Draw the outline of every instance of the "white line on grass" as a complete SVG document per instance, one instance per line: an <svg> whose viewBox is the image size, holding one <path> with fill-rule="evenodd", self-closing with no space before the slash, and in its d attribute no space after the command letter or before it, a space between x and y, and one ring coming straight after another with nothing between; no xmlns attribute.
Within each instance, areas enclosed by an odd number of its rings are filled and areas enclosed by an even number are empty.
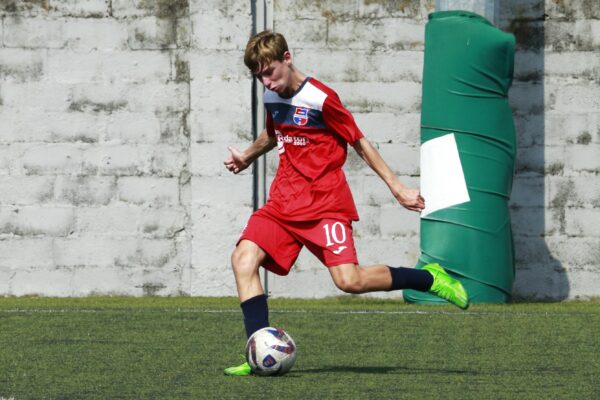
<svg viewBox="0 0 600 400"><path fill-rule="evenodd" d="M306 313L332 315L439 315L460 316L464 315L475 316L502 316L507 315L516 316L552 316L599 315L595 313L567 312L553 313L555 312L512 312L508 310L505 312L489 312L459 311L424 311L420 310L410 311L357 310L339 311L310 310L302 309L292 309L290 310L269 310L274 314L302 314ZM29 309L0 309L0 314L15 314L19 313L28 314L92 314L110 312L121 312L125 313L151 311L154 312L158 311L163 312L211 314L239 314L242 310L234 309L163 309L140 308L136 309Z"/></svg>

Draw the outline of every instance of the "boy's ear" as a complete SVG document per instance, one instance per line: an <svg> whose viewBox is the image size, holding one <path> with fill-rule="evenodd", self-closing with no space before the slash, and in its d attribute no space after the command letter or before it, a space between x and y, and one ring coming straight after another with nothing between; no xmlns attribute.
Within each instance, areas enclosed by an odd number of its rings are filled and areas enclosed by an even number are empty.
<svg viewBox="0 0 600 400"><path fill-rule="evenodd" d="M283 63L284 61L287 65L291 65L292 63L292 56L290 52L289 51L285 51L283 55Z"/></svg>

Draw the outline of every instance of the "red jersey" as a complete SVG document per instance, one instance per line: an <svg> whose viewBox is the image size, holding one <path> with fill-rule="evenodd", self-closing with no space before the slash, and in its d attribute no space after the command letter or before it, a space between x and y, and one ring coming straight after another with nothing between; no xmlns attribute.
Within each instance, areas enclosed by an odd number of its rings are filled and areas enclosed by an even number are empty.
<svg viewBox="0 0 600 400"><path fill-rule="evenodd" d="M293 221L304 221L331 218L350 220L358 220L358 213L348 184L342 168L347 158L347 143L352 144L363 136L350 112L343 106L336 92L313 78L307 78L296 92L289 98L282 97L275 92L267 90L264 95L264 101L267 112L266 122L268 135L276 137L280 160L278 169L270 189L269 198L263 209L281 219Z"/></svg>

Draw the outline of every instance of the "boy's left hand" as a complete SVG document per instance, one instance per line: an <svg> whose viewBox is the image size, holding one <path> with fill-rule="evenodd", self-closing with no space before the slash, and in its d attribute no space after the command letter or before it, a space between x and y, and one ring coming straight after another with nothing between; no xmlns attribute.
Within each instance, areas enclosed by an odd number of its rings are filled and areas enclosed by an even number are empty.
<svg viewBox="0 0 600 400"><path fill-rule="evenodd" d="M417 211L419 212L423 210L425 206L425 200L421 195L419 190L407 188L404 188L398 192L394 192L394 195L400 204L407 209L413 211Z"/></svg>

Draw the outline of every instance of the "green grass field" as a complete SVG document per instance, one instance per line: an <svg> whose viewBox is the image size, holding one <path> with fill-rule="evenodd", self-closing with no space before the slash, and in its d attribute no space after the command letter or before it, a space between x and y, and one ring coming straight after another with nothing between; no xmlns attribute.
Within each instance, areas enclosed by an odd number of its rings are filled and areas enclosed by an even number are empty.
<svg viewBox="0 0 600 400"><path fill-rule="evenodd" d="M222 368L243 362L244 332L236 299L178 298L92 298L80 299L0 298L0 399L348 399L596 399L600 397L600 302L575 302L473 306L466 312L447 306L410 306L397 301L369 300L349 297L316 301L270 299L271 324L283 327L294 337L299 349L297 364L290 373L281 377L227 377L222 374Z"/></svg>

